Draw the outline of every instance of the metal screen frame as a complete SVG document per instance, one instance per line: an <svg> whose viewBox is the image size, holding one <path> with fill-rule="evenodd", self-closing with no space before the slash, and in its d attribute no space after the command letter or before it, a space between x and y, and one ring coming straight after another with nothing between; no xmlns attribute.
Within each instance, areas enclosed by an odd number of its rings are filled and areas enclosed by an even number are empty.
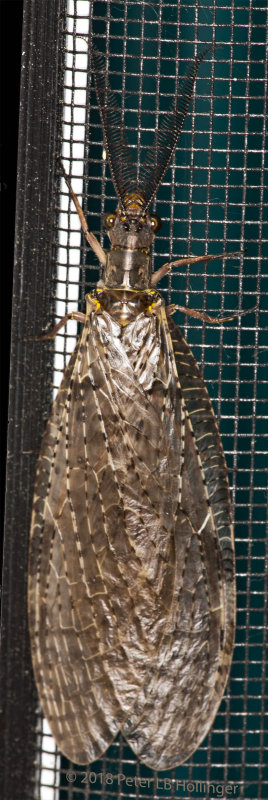
<svg viewBox="0 0 268 800"><path fill-rule="evenodd" d="M37 701L32 674L28 635L26 594L27 582L28 532L30 523L31 501L37 453L51 396L50 388L53 372L53 352L50 346L41 348L30 339L43 328L53 313L54 301L51 290L52 277L55 272L55 177L57 149L61 127L59 116L59 99L62 95L62 53L59 49L65 14L65 3L60 0L49 0L45 3L32 0L24 5L17 191L10 386L4 561L3 576L1 686L1 749L3 769L2 789L4 798L30 798L34 796L35 773L38 756L36 744L36 707ZM27 411L31 408L30 419Z"/></svg>
<svg viewBox="0 0 268 800"><path fill-rule="evenodd" d="M265 656L267 617L267 586L265 582L265 545L266 499L264 478L267 467L265 408L267 375L265 348L265 290L267 286L263 246L267 248L267 199L265 193L265 130L267 93L267 64L263 56L268 36L267 0L241 2L218 0L158 0L154 3L110 0L92 3L94 37L98 47L108 54L110 82L117 93L132 146L136 148L138 164L144 144L150 143L155 125L169 104L187 60L209 40L226 43L202 64L190 110L175 157L152 207L164 220L154 246L153 263L157 268L168 259L191 254L240 250L240 260L226 260L179 271L166 278L160 288L165 300L209 311L254 308L254 312L218 329L188 318L176 318L202 368L218 419L227 460L235 510L238 587L237 641L231 677L211 733L191 759L171 774L155 774L138 763L121 736L97 764L89 766L87 783L84 769L73 767L65 759L51 767L50 781L43 773L42 732L31 668L26 615L26 583L28 536L35 466L57 370L53 343L31 341L52 322L63 304L65 313L72 308L70 269L75 262L70 233L74 228L80 241L76 217L60 175L58 156L68 156L62 133L62 120L69 114L71 133L74 129L75 56L68 38L69 56L73 60L73 80L68 88L65 82L66 34L69 7L66 0L25 0L20 124L12 346L3 607L2 649L4 798L64 800L181 797L225 797L266 798L268 783L265 773ZM103 238L100 222L103 212L114 211L115 195L103 153L101 128L90 70L88 74L83 202L92 231ZM85 294L98 279L98 263L81 240L81 270L78 294L83 308ZM72 327L63 332L55 348L61 363L67 363L75 332ZM138 69L151 59L156 71L149 67L143 82L127 67L135 62ZM77 176L76 141L70 149L70 174ZM152 47L156 46L156 56L149 55L149 21L152 29ZM86 43L77 37L76 50L86 51ZM58 227L64 237L58 250ZM67 222L62 223L61 209L65 210ZM160 31L163 37L160 63ZM123 79L118 66L124 64Z"/></svg>

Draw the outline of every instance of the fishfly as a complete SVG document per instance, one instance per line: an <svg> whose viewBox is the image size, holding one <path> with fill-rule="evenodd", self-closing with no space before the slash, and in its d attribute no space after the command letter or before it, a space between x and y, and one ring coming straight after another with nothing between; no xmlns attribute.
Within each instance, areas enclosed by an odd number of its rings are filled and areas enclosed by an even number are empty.
<svg viewBox="0 0 268 800"><path fill-rule="evenodd" d="M87 297L87 313L67 315L85 322L82 335L70 359L48 421L37 466L30 539L28 604L33 668L42 707L60 751L77 764L88 764L101 756L120 730L139 759L154 770L165 770L184 762L197 748L210 729L224 692L232 657L235 617L234 544L226 463L210 399L194 357L171 317L175 306L167 307L155 287L161 277L179 264L213 260L214 256L184 258L163 266L152 277L149 248L161 221L147 211L174 153L191 98L197 71L209 47L191 64L178 97L159 130L138 178L114 95L108 86L103 59L93 46L91 56L106 151L118 202L117 210L105 218L112 249L106 254L90 230L66 176L86 237L104 268L103 278ZM64 318L48 336L53 336L68 317Z"/></svg>

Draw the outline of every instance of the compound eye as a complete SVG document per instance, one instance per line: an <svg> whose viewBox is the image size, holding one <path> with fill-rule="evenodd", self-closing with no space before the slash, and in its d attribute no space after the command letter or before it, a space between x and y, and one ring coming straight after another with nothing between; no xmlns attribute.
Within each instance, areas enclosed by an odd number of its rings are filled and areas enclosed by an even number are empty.
<svg viewBox="0 0 268 800"><path fill-rule="evenodd" d="M162 223L161 219L156 215L150 217L151 225L151 227L155 234L158 230L160 230Z"/></svg>
<svg viewBox="0 0 268 800"><path fill-rule="evenodd" d="M114 225L116 217L116 215L114 214L108 214L105 220L105 226L107 229L111 229Z"/></svg>

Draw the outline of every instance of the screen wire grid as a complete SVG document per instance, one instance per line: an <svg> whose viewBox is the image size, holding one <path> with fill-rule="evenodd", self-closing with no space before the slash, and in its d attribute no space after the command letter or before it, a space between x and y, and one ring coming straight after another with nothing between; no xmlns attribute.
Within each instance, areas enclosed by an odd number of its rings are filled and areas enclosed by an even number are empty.
<svg viewBox="0 0 268 800"><path fill-rule="evenodd" d="M163 220L153 248L153 264L157 269L164 261L187 255L240 251L240 258L226 259L174 271L159 287L167 303L174 302L217 314L255 308L248 315L218 328L175 315L203 371L219 422L228 465L234 505L238 587L237 637L230 681L210 734L188 763L165 775L156 775L138 762L120 735L101 760L87 768L73 766L54 752L54 746L46 726L43 730L43 752L39 782L40 800L135 798L232 796L250 798L268 797L268 785L264 771L265 737L265 639L267 627L265 597L265 557L267 448L265 444L265 406L267 378L264 313L265 273L264 248L267 243L267 194L265 203L265 159L267 3L181 2L78 2L68 0L66 22L66 66L63 111L62 157L88 218L89 226L107 248L102 229L103 214L116 209L115 194L106 160L101 127L88 56L87 39L91 29L96 46L105 54L110 82L118 98L131 146L139 168L157 125L170 106L179 80L188 62L208 41L224 45L211 53L200 69L191 106L173 161L151 207ZM84 296L98 280L98 262L81 237L78 219L63 180L59 235L56 319L79 306L84 311ZM75 343L76 323L71 322L57 338L55 350L55 388L59 385L63 368Z"/></svg>

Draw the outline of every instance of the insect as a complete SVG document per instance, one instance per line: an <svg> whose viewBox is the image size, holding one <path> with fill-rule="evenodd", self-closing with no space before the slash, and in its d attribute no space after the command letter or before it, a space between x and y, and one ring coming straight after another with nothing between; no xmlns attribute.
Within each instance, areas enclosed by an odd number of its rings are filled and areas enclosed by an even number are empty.
<svg viewBox="0 0 268 800"><path fill-rule="evenodd" d="M165 118L137 179L121 118L99 53L92 47L91 56L108 160L119 205L105 220L111 246L107 256L89 229L76 197L70 187L86 236L104 268L103 278L87 299L87 314L71 314L85 323L82 335L72 355L48 421L38 461L30 539L28 603L33 669L43 710L60 750L75 763L86 765L102 755L120 729L135 753L151 769L164 770L184 762L200 744L211 726L223 694L232 658L235 606L234 547L227 471L218 429L206 387L192 353L171 317L174 307L166 308L156 288L158 280L175 265L215 258L191 257L164 265L151 277L149 248L161 221L147 211L172 157L189 105L198 69L209 47L191 65L169 116ZM48 335L54 335L66 318Z"/></svg>

